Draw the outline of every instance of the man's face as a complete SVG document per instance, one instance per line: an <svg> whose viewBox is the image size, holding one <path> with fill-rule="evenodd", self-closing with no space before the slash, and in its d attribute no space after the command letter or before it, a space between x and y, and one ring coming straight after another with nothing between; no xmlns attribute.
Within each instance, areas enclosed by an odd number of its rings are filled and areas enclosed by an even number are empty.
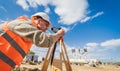
<svg viewBox="0 0 120 71"><path fill-rule="evenodd" d="M48 29L49 23L46 21L40 18L38 18L37 23L38 23L37 27L38 29L43 31L44 32Z"/></svg>

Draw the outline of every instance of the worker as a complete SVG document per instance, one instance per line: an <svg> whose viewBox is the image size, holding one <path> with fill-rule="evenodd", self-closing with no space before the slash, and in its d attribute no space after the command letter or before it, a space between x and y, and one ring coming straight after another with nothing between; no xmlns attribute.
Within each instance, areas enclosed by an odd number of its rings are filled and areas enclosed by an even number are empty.
<svg viewBox="0 0 120 71"><path fill-rule="evenodd" d="M61 36L62 38L64 34L64 30L62 29L61 29L56 33L52 34L48 34L44 32L47 30L50 26L51 28L51 23L49 19L49 17L46 13L42 12L37 12L39 13L36 13L32 15L30 20L25 16L21 16L18 18L12 21L6 22L0 26L0 71L9 71L14 67L17 65L19 66L21 61L22 61L25 56L29 51L31 46L33 45L31 44L34 44L39 47L46 47L48 48L52 46L52 44L53 44L57 41L58 41Z"/></svg>

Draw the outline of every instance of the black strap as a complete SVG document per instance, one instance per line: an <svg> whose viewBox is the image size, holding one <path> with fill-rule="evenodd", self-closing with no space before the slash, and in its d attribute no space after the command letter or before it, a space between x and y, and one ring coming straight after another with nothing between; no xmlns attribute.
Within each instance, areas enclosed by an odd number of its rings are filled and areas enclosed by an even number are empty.
<svg viewBox="0 0 120 71"><path fill-rule="evenodd" d="M26 54L23 50L16 42L17 41L15 41L6 33L5 32L2 36L15 48L21 55L23 58L24 58Z"/></svg>
<svg viewBox="0 0 120 71"><path fill-rule="evenodd" d="M0 59L2 60L10 66L13 67L16 65L15 62L8 57L3 53L0 51Z"/></svg>
<svg viewBox="0 0 120 71"><path fill-rule="evenodd" d="M54 48L52 53L51 64L50 62L51 66L53 64L54 54L55 56L55 51L57 46L57 42L55 42L54 47L52 48Z"/></svg>

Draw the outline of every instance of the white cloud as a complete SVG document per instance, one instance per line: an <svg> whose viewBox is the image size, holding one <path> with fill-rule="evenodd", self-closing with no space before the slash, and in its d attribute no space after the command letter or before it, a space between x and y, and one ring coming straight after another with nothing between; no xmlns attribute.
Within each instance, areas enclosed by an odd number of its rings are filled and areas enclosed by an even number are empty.
<svg viewBox="0 0 120 71"><path fill-rule="evenodd" d="M0 24L5 22L5 20L0 19Z"/></svg>
<svg viewBox="0 0 120 71"><path fill-rule="evenodd" d="M86 15L87 10L86 12L86 10L88 6L88 4L87 0L62 0L64 1L58 0L17 0L17 5L18 3L21 7L22 6L23 9L28 10L30 6L31 7L35 8L38 6L36 5L41 5L46 7L48 4L53 5L55 6L55 10L56 14L57 14L61 17L60 18L59 22L64 23L69 25L74 23L80 21L80 19L84 18Z"/></svg>
<svg viewBox="0 0 120 71"><path fill-rule="evenodd" d="M86 48L88 49L88 51L92 52L96 51L94 52L103 52L108 50L111 49L119 48L120 46L120 39L113 39L111 40L107 40L100 43L94 43L96 42L92 43L88 43L83 47Z"/></svg>
<svg viewBox="0 0 120 71"><path fill-rule="evenodd" d="M95 15L91 17L92 19L97 17L105 13L102 11L95 14Z"/></svg>
<svg viewBox="0 0 120 71"><path fill-rule="evenodd" d="M80 52L82 53L84 48L86 48L87 48L88 52L86 54L87 58L95 58L103 60L107 60L106 61L110 59L110 57L111 53L107 52L110 51L108 49L110 48L105 48L108 47L113 47L111 49L114 49L116 47L120 47L120 43L119 45L120 42L120 39L114 39L110 40L104 41L100 43L92 42L85 44L85 47L83 48L66 45L65 43L68 54L69 58L78 58L80 55L83 59L84 57L84 55L80 54L78 51L79 48L80 48ZM30 49L36 52L36 54L40 56L41 58L45 56L47 52L47 49L45 48L39 48L34 46ZM58 56L59 52L58 54L59 48L59 44L56 50L57 52L57 57L60 57ZM75 53L72 53L72 49L75 49L76 50Z"/></svg>
<svg viewBox="0 0 120 71"><path fill-rule="evenodd" d="M55 11L60 17L60 18L59 22L64 23L69 25L79 21L86 16L86 12L88 5L88 4L87 0L62 0L64 1L58 0L56 0L53 2L55 6L56 6Z"/></svg>
<svg viewBox="0 0 120 71"><path fill-rule="evenodd" d="M49 13L50 12L50 8L48 7L46 7L44 11L44 12Z"/></svg>
<svg viewBox="0 0 120 71"><path fill-rule="evenodd" d="M116 51L112 49L116 49L120 47L120 39L110 39L112 40L107 40L100 43L95 43L97 42L91 43L87 43L84 48L87 48L88 50L88 55L87 53L88 58L95 58L108 61L109 59L110 61L111 56L109 55L114 54L108 51L114 51L112 52ZM112 60L115 61L117 60Z"/></svg>
<svg viewBox="0 0 120 71"><path fill-rule="evenodd" d="M104 42L101 43L101 46L106 48L109 49L110 48L111 49L115 48L120 47L120 39L111 39L113 40L108 40Z"/></svg>
<svg viewBox="0 0 120 71"><path fill-rule="evenodd" d="M83 23L89 21L87 20L91 20L105 13L102 11L100 12L99 12L92 16L86 17L80 20L82 21L79 22Z"/></svg>
<svg viewBox="0 0 120 71"><path fill-rule="evenodd" d="M71 28L62 27L60 27L66 31L64 32L68 32L70 29Z"/></svg>
<svg viewBox="0 0 120 71"><path fill-rule="evenodd" d="M0 6L0 10L1 9L5 12L7 12L7 9L2 6Z"/></svg>
<svg viewBox="0 0 120 71"><path fill-rule="evenodd" d="M28 10L29 8L29 6L26 1L28 0L17 0L16 3L21 6L22 6L23 9Z"/></svg>
<svg viewBox="0 0 120 71"><path fill-rule="evenodd" d="M87 0L62 0L64 1L58 0L17 0L17 1L16 3L20 5L20 7L21 5L23 9L28 10L30 7L37 8L39 4L39 6L44 6L45 10L43 10L47 13L51 12L50 11L50 8L46 7L49 5L47 4L55 6L55 10L54 10L55 12L60 18L58 22L64 24L69 25L77 23L75 22L79 22L83 23L87 21L97 17L103 14L105 12L99 12L92 16L88 17L87 14L91 11L88 11L88 5L89 7Z"/></svg>
<svg viewBox="0 0 120 71"><path fill-rule="evenodd" d="M100 43L94 43L96 42L92 43L88 43L83 47L85 48L89 49L87 50L91 52L96 50L99 44Z"/></svg>
<svg viewBox="0 0 120 71"><path fill-rule="evenodd" d="M98 43L87 43L86 46L94 47L98 46Z"/></svg>
<svg viewBox="0 0 120 71"><path fill-rule="evenodd" d="M40 60L42 60L43 56L44 58L48 50L47 48L38 47L34 45L33 45L30 50L36 53L34 54L37 55L38 55Z"/></svg>
<svg viewBox="0 0 120 71"><path fill-rule="evenodd" d="M79 22L83 23L91 19L91 17L86 17Z"/></svg>
<svg viewBox="0 0 120 71"><path fill-rule="evenodd" d="M42 59L42 57L45 57L48 50L48 48L36 47L38 46L33 45L30 50L34 52L35 52L36 55L40 56L40 59ZM73 53L72 55L72 49L76 47L70 46L65 44L67 52L69 57L72 58L73 56L72 57ZM58 53L59 55L59 49L60 45L57 45L56 49L55 54L58 54L54 57L59 57Z"/></svg>
<svg viewBox="0 0 120 71"><path fill-rule="evenodd" d="M45 6L46 7L49 2L50 4L50 0L17 0L16 3L21 6L23 6L21 7L25 10L29 10L30 7L37 8L39 4L40 5Z"/></svg>

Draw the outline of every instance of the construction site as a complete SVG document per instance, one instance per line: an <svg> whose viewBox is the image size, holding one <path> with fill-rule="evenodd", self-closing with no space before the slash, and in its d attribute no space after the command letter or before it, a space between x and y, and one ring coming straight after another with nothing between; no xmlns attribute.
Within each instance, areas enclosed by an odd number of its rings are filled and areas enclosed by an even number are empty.
<svg viewBox="0 0 120 71"><path fill-rule="evenodd" d="M0 0L0 71L120 71L120 7L120 0Z"/></svg>
<svg viewBox="0 0 120 71"><path fill-rule="evenodd" d="M105 63L99 62L99 64L92 63L94 64L85 63L85 61L84 60L80 60L77 62L78 61L73 61L73 60L72 58L70 62L71 70L72 71L120 71L120 63L119 62L117 63L118 62L114 63L106 63L108 62ZM23 61L20 66L15 67L13 70L10 71L42 71L43 66L44 62L44 58L42 61L36 62L38 61L34 61L28 60L30 61L23 60ZM59 59L55 59L55 61L53 62L56 62L52 64L54 65L50 65L49 63L48 69L46 66L43 67L47 69L44 71L70 71L68 70L67 70L65 65L63 61L62 63L62 67L60 64ZM53 68L54 67L56 68ZM57 70L54 70L55 69Z"/></svg>
<svg viewBox="0 0 120 71"><path fill-rule="evenodd" d="M55 53L55 52L53 48L55 47L51 48L52 49L50 53L50 47L49 49L44 49L43 53L44 52L48 52L44 55L47 57L43 58L45 57L39 57L43 59L41 59L40 60L38 55L34 55L36 54L33 52L29 53L24 59L21 63L21 65L20 66L16 66L12 71L119 71L120 69L120 62L102 62L96 59L88 59L87 56L88 51L87 49L83 49L83 52L80 51L80 49L78 49L79 54L81 52L82 57L78 58L75 57L76 51L76 49L71 49L71 52L74 58L75 59L69 59L66 49L65 45L61 40L61 46L60 44L61 49L58 49L56 50L57 57L53 57L55 56L56 56ZM64 53L63 55L63 48L65 52ZM61 50L61 54L60 56L60 51L58 50ZM51 61L52 59L53 58L53 61ZM40 50L42 50L41 48ZM52 52L53 50L54 52ZM77 57L79 57L78 55Z"/></svg>

